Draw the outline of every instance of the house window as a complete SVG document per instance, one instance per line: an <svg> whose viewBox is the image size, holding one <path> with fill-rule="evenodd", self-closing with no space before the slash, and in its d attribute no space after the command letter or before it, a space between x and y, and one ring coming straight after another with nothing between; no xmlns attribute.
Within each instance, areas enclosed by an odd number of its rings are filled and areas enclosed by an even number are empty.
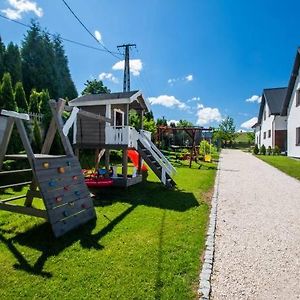
<svg viewBox="0 0 300 300"><path fill-rule="evenodd" d="M263 133L263 138L266 139L266 132Z"/></svg>
<svg viewBox="0 0 300 300"><path fill-rule="evenodd" d="M266 120L266 109L264 112L264 120Z"/></svg>
<svg viewBox="0 0 300 300"><path fill-rule="evenodd" d="M300 146L300 127L297 127L296 130L296 146Z"/></svg>
<svg viewBox="0 0 300 300"><path fill-rule="evenodd" d="M268 130L268 138L272 137L271 136L271 130Z"/></svg>
<svg viewBox="0 0 300 300"><path fill-rule="evenodd" d="M300 89L299 89L297 90L296 91L296 107L300 106Z"/></svg>

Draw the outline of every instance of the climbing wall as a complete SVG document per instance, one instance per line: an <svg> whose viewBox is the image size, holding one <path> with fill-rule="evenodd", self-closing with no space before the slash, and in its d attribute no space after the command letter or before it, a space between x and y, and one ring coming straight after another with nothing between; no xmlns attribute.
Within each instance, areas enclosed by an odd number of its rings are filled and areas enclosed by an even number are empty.
<svg viewBox="0 0 300 300"><path fill-rule="evenodd" d="M58 237L96 217L96 216L91 197L88 189L84 181L84 177L78 160L75 156L59 156L41 155L34 158L35 172L35 178L37 183L47 211L49 221L52 227L55 236Z"/></svg>

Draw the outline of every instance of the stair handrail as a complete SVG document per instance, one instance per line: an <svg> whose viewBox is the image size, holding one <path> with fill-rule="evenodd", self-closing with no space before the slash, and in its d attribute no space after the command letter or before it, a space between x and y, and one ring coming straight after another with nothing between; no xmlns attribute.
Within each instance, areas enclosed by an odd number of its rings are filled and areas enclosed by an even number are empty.
<svg viewBox="0 0 300 300"><path fill-rule="evenodd" d="M145 147L149 150L154 157L159 163L162 167L166 169L168 174L171 176L172 176L178 172L176 170L169 161L155 145L144 133L141 129L140 134L140 136L148 143L143 143ZM141 142L143 142L142 139ZM148 146L149 144L149 148Z"/></svg>

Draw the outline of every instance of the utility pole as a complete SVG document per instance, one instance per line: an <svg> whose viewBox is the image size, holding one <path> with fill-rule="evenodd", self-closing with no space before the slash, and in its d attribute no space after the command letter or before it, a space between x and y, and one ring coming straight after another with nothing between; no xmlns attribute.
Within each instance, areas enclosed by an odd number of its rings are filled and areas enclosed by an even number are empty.
<svg viewBox="0 0 300 300"><path fill-rule="evenodd" d="M118 50L120 48L125 48L124 57L125 57L124 62L124 70L123 87L123 92L129 92L130 90L130 60L129 55L131 46L132 47L136 47L136 44L125 44L117 46Z"/></svg>

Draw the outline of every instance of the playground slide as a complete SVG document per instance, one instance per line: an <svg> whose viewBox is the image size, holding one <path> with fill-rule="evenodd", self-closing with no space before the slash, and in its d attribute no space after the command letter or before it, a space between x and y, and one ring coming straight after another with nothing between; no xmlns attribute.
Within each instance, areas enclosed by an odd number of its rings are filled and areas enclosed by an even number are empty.
<svg viewBox="0 0 300 300"><path fill-rule="evenodd" d="M134 164L135 168L138 168L139 157L139 153L135 150L128 150L128 156L132 163ZM142 166L142 171L147 171L148 169L146 165L144 163Z"/></svg>

